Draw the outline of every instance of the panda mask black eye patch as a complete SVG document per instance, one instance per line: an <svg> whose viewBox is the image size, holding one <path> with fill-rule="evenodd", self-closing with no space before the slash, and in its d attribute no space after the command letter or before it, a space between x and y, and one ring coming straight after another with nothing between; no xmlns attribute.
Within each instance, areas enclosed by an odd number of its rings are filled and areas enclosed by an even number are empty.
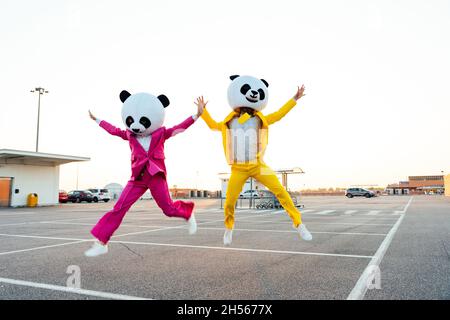
<svg viewBox="0 0 450 320"><path fill-rule="evenodd" d="M264 90L260 89L258 89L260 100L264 100L265 98L265 94Z"/></svg>
<svg viewBox="0 0 450 320"><path fill-rule="evenodd" d="M127 126L130 127L134 122L134 121L133 117L129 116L125 119L127 120L125 121Z"/></svg>
<svg viewBox="0 0 450 320"><path fill-rule="evenodd" d="M141 117L139 121L140 125L141 123L147 130L151 125L151 121L146 117Z"/></svg>
<svg viewBox="0 0 450 320"><path fill-rule="evenodd" d="M252 87L248 84L245 84L241 87L240 92L244 95L248 94L247 93L251 88Z"/></svg>

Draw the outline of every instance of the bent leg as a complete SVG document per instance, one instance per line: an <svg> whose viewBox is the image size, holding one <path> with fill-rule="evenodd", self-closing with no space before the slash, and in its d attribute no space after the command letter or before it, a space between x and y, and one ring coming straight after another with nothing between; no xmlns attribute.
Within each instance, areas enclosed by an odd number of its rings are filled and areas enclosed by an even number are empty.
<svg viewBox="0 0 450 320"><path fill-rule="evenodd" d="M230 230L234 228L234 217L235 205L238 198L242 189L242 188L249 176L249 172L240 170L234 170L232 167L232 172L229 180L226 193L226 197L224 209L224 213L225 219L224 223L226 228Z"/></svg>
<svg viewBox="0 0 450 320"><path fill-rule="evenodd" d="M150 178L149 183L149 188L156 203L162 210L165 215L171 217L178 217L187 220L191 217L194 206L194 202L178 201L173 202L170 195L165 175L161 173L158 173Z"/></svg>
<svg viewBox="0 0 450 320"><path fill-rule="evenodd" d="M286 190L282 185L274 172L269 167L265 165L261 165L260 170L253 177L264 184L277 198L282 206L286 211L292 220L295 227L297 227L302 223L300 211L296 208L289 194Z"/></svg>
<svg viewBox="0 0 450 320"><path fill-rule="evenodd" d="M139 182L129 181L126 186L123 190L117 202L114 206L112 210L106 213L98 222L91 231L91 234L100 241L106 244L109 240L112 235L115 231L120 225L125 215L129 209L144 193L147 189L146 185Z"/></svg>

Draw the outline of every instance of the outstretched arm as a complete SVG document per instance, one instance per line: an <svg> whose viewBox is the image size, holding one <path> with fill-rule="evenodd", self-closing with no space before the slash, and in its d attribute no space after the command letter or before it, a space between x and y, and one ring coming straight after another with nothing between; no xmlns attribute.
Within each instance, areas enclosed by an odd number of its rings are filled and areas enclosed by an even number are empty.
<svg viewBox="0 0 450 320"><path fill-rule="evenodd" d="M204 111L202 115L202 118L211 130L220 130L220 123L216 122L211 116L208 111L207 112L206 106L208 102L205 102L202 95L202 97L197 98L197 102L196 105L198 106L202 106L204 109Z"/></svg>
<svg viewBox="0 0 450 320"><path fill-rule="evenodd" d="M201 104L193 102L197 105L197 113L194 115L186 119L186 120L179 124L171 128L165 130L165 138L167 139L174 136L179 133L182 132L191 126L202 114L204 110L204 106ZM198 97L197 102L199 102L199 98Z"/></svg>
<svg viewBox="0 0 450 320"><path fill-rule="evenodd" d="M296 93L292 99L291 99L277 111L266 116L267 122L268 120L269 125L274 123L278 121L282 118L297 104L297 100L299 100L302 96L306 95L304 93L305 88L303 84L302 87L298 87L298 89Z"/></svg>
<svg viewBox="0 0 450 320"><path fill-rule="evenodd" d="M103 120L101 120L97 118L92 114L90 110L89 111L89 115L91 119L97 122L97 124L110 134L113 135L120 137L125 140L128 140L127 133L126 135L126 130L122 130L114 126Z"/></svg>

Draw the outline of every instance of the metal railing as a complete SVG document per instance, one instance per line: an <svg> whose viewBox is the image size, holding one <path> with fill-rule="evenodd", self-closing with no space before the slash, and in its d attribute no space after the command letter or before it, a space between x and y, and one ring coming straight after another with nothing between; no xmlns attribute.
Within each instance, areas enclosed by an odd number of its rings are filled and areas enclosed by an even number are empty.
<svg viewBox="0 0 450 320"><path fill-rule="evenodd" d="M278 200L275 196L264 196L260 197L247 198L241 197L236 201L235 208L240 209L278 209L282 208L282 207ZM305 206L299 203L297 197L291 196L295 206L301 208ZM223 209L225 202L226 198L222 197L220 199L220 208Z"/></svg>

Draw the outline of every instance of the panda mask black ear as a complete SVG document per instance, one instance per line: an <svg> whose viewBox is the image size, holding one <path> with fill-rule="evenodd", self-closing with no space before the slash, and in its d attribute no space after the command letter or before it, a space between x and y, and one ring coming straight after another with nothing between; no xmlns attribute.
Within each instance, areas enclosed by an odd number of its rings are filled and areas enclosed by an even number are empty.
<svg viewBox="0 0 450 320"><path fill-rule="evenodd" d="M120 99L122 102L123 103L125 102L127 98L131 95L128 91L124 90L122 91L121 91L120 95Z"/></svg>
<svg viewBox="0 0 450 320"><path fill-rule="evenodd" d="M170 103L170 102L167 96L166 96L162 94L157 97L159 99L165 109Z"/></svg>
<svg viewBox="0 0 450 320"><path fill-rule="evenodd" d="M259 79L266 85L267 89L269 86L268 82L266 80L262 79Z"/></svg>
<svg viewBox="0 0 450 320"><path fill-rule="evenodd" d="M239 75L233 75L228 78L231 78L229 79L233 81L235 79L239 77Z"/></svg>

